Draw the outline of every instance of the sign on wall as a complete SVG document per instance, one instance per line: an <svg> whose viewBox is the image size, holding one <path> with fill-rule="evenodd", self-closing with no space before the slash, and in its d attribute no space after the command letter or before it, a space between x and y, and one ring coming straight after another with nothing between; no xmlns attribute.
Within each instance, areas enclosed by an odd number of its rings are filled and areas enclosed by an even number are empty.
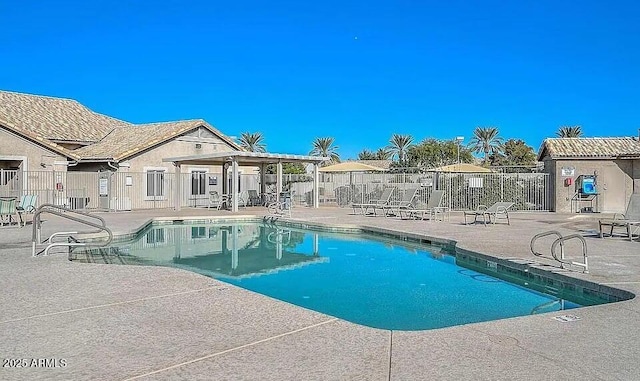
<svg viewBox="0 0 640 381"><path fill-rule="evenodd" d="M469 188L483 188L483 178L469 178L469 182L468 184Z"/></svg>
<svg viewBox="0 0 640 381"><path fill-rule="evenodd" d="M561 167L561 176L564 177L571 177L575 176L575 167Z"/></svg>
<svg viewBox="0 0 640 381"><path fill-rule="evenodd" d="M100 178L99 181L99 195L102 196L108 196L108 179L104 178Z"/></svg>

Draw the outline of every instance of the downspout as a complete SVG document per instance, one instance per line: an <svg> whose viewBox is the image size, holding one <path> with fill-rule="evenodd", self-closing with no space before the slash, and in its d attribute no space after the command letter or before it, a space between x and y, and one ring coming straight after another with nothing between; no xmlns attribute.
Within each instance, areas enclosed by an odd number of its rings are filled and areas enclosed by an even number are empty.
<svg viewBox="0 0 640 381"><path fill-rule="evenodd" d="M111 203L110 201L112 196L111 194L111 190L113 181L112 176L113 178L114 173L118 171L119 167L114 166L112 161L107 161L107 165L114 171L110 171L109 178L108 196L109 200L108 205L109 203L109 207L108 209L110 210ZM117 199L116 197L116 202L113 203L114 207L113 208L114 213L116 211L116 207Z"/></svg>
<svg viewBox="0 0 640 381"><path fill-rule="evenodd" d="M119 167L114 166L112 161L107 161L107 165L114 170L113 171L113 172L117 172L119 168Z"/></svg>

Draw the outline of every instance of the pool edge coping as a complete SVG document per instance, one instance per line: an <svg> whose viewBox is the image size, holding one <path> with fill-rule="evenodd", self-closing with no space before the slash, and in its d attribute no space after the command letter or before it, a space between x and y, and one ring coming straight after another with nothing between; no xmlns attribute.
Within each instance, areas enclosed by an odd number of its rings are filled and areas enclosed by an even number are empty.
<svg viewBox="0 0 640 381"><path fill-rule="evenodd" d="M493 266L498 265L519 271L528 272L535 275L563 283L569 283L578 287L586 288L618 299L616 303L632 301L636 296L634 292L620 288L573 276L582 274L574 271L556 272L563 270L559 267L548 266L533 260L529 261L522 258L502 258L479 252L459 246L459 242L453 239L430 236L426 234L407 232L386 228L365 225L326 223L321 222L269 216L251 215L233 215L231 216L196 216L174 217L153 217L145 221L138 227L127 232L118 232L113 234L113 242L117 242L132 239L149 227L155 225L171 225L177 222L206 223L235 222L239 221L252 222L265 222L303 229L309 228L332 233L343 233L347 234L362 233L372 233L404 241L411 241L416 243L444 245L452 249L456 255L468 255L485 261ZM104 240L104 235L100 233L84 233L74 237L81 242L90 242Z"/></svg>

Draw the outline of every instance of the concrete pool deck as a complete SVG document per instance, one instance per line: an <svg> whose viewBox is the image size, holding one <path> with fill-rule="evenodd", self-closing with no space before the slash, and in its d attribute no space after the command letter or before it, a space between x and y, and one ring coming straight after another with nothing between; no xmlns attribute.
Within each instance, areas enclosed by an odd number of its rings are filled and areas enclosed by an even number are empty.
<svg viewBox="0 0 640 381"><path fill-rule="evenodd" d="M557 312L426 331L387 331L364 327L282 302L193 273L173 268L111 265L69 262L65 254L31 258L31 227L0 228L0 350L6 367L6 359L65 359L66 367L0 368L0 380L45 379L237 380L340 380L351 379L374 380L556 380L567 379L594 380L640 380L640 303L638 299L568 311L581 319L573 322L560 322L552 318L565 312ZM395 218L355 216L349 208L301 208L294 209L293 220L378 227L458 241L458 247L500 258L520 258L552 265L554 261L534 258L529 251L529 241L534 234L553 229L564 234L574 232L588 235L590 274L558 271L568 275L636 293L640 293L640 243L620 238L595 238L599 214L569 215L546 213L512 213L512 225L462 226L462 215L455 214L446 222L406 221ZM125 213L100 213L116 233L128 233L153 217L234 215L225 211L187 209L178 213L170 210L141 211ZM43 237L78 225L49 215L43 225ZM264 208L247 208L236 215L264 215Z"/></svg>

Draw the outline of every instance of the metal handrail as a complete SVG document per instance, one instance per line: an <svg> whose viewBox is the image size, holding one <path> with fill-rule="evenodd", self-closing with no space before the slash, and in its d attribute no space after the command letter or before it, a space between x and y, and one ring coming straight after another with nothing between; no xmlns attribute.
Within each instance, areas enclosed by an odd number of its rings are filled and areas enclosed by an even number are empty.
<svg viewBox="0 0 640 381"><path fill-rule="evenodd" d="M585 238L578 234L572 234L567 236L561 237L554 241L551 247L551 253L554 258L558 261L563 264L568 264L581 267L585 270L582 271L587 274L588 272L587 244ZM573 239L578 239L582 244L582 249L584 262L580 262L568 261L564 259L564 242ZM559 259L556 253L556 249L559 244L560 246L560 257Z"/></svg>
<svg viewBox="0 0 640 381"><path fill-rule="evenodd" d="M76 231L70 231L68 232L57 232L52 234L45 242L50 243L54 243L53 240L54 236L55 237L66 235L75 234L79 233Z"/></svg>
<svg viewBox="0 0 640 381"><path fill-rule="evenodd" d="M562 238L562 234L557 231L553 230L554 231L548 231L541 233L537 234L531 239L530 246L532 253L536 256L541 256L542 258L543 254L539 253L534 250L534 245L536 240L543 237L552 235L556 235L558 238Z"/></svg>
<svg viewBox="0 0 640 381"><path fill-rule="evenodd" d="M554 235L558 237L552 244L550 251L553 258L560 263L560 267L563 268L565 264L582 267L584 273L588 273L587 244L585 238L578 234L574 234L563 236L559 231L547 231L535 235L531 240L530 244L531 252L536 256L544 257L544 254L535 251L534 246L537 239L548 236ZM565 260L564 245L565 242L572 239L578 239L582 244L582 251L584 262L576 262L568 260ZM559 257L556 251L559 244L560 248Z"/></svg>
<svg viewBox="0 0 640 381"><path fill-rule="evenodd" d="M49 249L53 247L62 246L66 246L70 247L77 246L93 246L98 247L105 246L111 243L113 239L113 235L110 229L106 227L106 222L102 217L89 214L88 212L83 212L57 205L51 204L42 204L36 210L33 217L32 240L32 256L36 257L36 247L37 243L41 242L41 214L46 212L98 229L87 233L96 233L104 231L108 234L108 239L104 242L97 243L59 242L52 243L50 239L54 236L64 234L69 234L72 232L59 232L55 233L46 241L50 242L44 251L44 256L48 255ZM92 218L100 221L100 224L74 216L73 214L77 214L83 216Z"/></svg>
<svg viewBox="0 0 640 381"><path fill-rule="evenodd" d="M565 300L560 298L556 299L546 302L535 307L531 310L530 314L533 315L538 313L538 311L543 310L548 307L550 307L556 304L560 304L560 310L564 310L565 308Z"/></svg>
<svg viewBox="0 0 640 381"><path fill-rule="evenodd" d="M278 230L274 232L270 232L267 237L267 240L269 243L276 244L278 243L277 240L279 237L282 244L287 245L290 243L291 235L291 230L285 229L276 229ZM275 241L273 238L275 235ZM285 243L285 239L286 237L286 241Z"/></svg>

